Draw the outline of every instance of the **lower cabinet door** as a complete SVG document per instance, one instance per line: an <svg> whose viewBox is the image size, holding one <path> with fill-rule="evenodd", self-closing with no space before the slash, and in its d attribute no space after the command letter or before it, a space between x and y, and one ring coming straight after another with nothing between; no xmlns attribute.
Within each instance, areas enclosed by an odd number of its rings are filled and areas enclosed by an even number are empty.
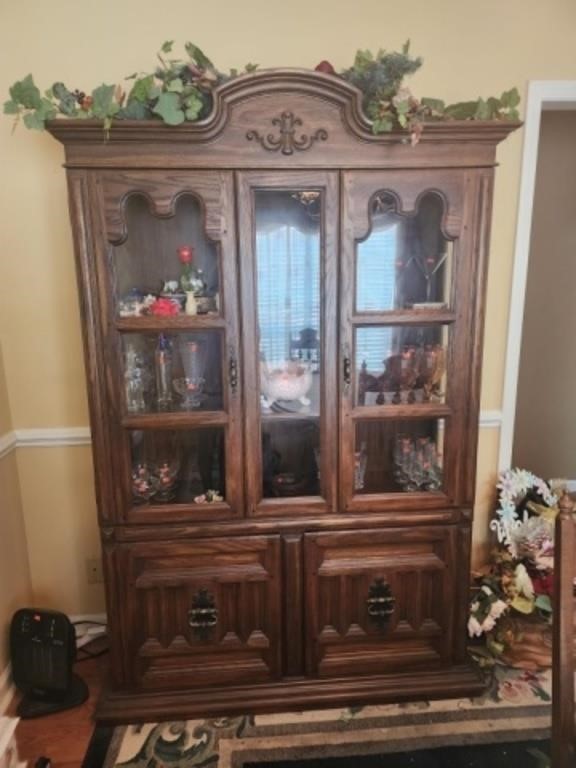
<svg viewBox="0 0 576 768"><path fill-rule="evenodd" d="M333 676L388 673L418 667L436 667L449 659L452 646L455 585L455 530L447 528L411 528L308 534L305 545L306 571L307 660L308 672L322 677Z"/></svg>
<svg viewBox="0 0 576 768"><path fill-rule="evenodd" d="M131 544L115 554L123 560L117 571L125 581L118 594L126 596L119 604L119 623L122 627L127 668L132 670L130 685L153 689L231 685L275 679L280 675L280 544L278 536L255 536L251 537L150 542Z"/></svg>

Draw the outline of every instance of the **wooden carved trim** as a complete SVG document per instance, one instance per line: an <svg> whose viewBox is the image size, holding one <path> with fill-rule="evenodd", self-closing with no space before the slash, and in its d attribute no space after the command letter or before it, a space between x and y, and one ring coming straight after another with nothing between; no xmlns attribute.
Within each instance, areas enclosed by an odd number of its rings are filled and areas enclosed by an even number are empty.
<svg viewBox="0 0 576 768"><path fill-rule="evenodd" d="M272 125L279 128L279 135L275 136L270 133L262 137L257 130L251 130L246 133L246 140L251 141L256 140L264 150L276 152L280 150L283 155L292 155L295 150L302 151L310 149L316 141L326 141L328 137L327 131L322 128L317 129L313 135L301 134L298 138L295 130L303 125L302 120L291 112L285 110L280 116L272 119Z"/></svg>

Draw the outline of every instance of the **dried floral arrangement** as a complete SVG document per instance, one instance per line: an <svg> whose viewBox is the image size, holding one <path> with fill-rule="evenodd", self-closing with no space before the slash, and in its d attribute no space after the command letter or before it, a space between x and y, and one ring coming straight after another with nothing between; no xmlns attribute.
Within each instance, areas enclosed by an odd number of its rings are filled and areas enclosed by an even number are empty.
<svg viewBox="0 0 576 768"><path fill-rule="evenodd" d="M550 620L552 611L551 599L554 561L554 521L558 511L558 499L545 481L525 469L509 469L500 475L498 485L498 508L490 526L496 534L497 544L485 573L479 577L471 600L468 630L471 637L485 635L487 648L496 657L504 652L509 641L510 623L506 620L514 616L537 616L546 623Z"/></svg>
<svg viewBox="0 0 576 768"><path fill-rule="evenodd" d="M27 128L43 130L47 121L61 116L80 119L101 119L107 132L115 119L139 120L160 119L170 125L202 120L211 112L214 88L241 74L254 72L258 65L248 64L242 71L232 70L227 74L220 72L206 55L195 45L189 42L185 44L186 59L172 58L173 41L166 41L157 55L158 64L151 73L134 73L125 80L132 83L130 87L102 84L89 93L77 89L71 90L62 82L55 83L42 94L31 74L11 86L9 99L4 104L4 113L22 120ZM355 86L363 93L363 106L375 134L401 129L408 132L413 143L417 142L425 122L435 120L488 120L497 119L517 120L520 98L516 87L499 96L447 105L442 100L434 98L416 99L403 84L404 78L418 70L422 64L421 58L411 56L408 41L399 52L378 51L375 56L369 51L358 51L352 66L338 74L330 63L323 61L316 67L317 71L341 77Z"/></svg>

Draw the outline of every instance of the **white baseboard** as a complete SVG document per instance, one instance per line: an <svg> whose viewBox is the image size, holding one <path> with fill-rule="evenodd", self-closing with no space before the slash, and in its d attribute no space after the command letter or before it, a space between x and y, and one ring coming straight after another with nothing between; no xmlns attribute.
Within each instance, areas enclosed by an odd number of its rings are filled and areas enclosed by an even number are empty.
<svg viewBox="0 0 576 768"><path fill-rule="evenodd" d="M20 762L16 745L15 736L15 730L20 718L13 718L0 716L0 768L26 768L26 763Z"/></svg>
<svg viewBox="0 0 576 768"><path fill-rule="evenodd" d="M15 689L12 683L10 665L8 665L0 675L0 717L4 715L7 711L11 701L15 694Z"/></svg>

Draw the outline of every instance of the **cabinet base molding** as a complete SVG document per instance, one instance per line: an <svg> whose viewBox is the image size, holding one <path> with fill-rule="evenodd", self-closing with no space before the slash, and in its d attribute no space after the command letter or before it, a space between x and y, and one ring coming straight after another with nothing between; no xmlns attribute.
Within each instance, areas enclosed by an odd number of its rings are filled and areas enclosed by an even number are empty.
<svg viewBox="0 0 576 768"><path fill-rule="evenodd" d="M95 712L96 721L112 725L175 719L180 719L318 709L358 705L397 703L401 701L471 697L484 692L485 685L476 669L468 664L433 670L413 670L408 673L354 678L289 680L267 685L243 686L162 692L104 692Z"/></svg>

